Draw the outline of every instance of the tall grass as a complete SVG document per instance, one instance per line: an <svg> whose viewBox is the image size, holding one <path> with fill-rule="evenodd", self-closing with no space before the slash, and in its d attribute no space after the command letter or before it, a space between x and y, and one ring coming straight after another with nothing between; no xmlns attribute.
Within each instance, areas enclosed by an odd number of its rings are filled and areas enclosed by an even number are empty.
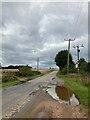
<svg viewBox="0 0 90 120"><path fill-rule="evenodd" d="M90 106L90 97L88 93L88 87L85 83L84 81L83 83L82 76L81 75L77 73L77 74L62 75L59 74L61 73L57 73L57 75L58 77L63 79L65 83L65 85L73 90L76 95L77 95L79 99L82 104L87 105L89 104Z"/></svg>

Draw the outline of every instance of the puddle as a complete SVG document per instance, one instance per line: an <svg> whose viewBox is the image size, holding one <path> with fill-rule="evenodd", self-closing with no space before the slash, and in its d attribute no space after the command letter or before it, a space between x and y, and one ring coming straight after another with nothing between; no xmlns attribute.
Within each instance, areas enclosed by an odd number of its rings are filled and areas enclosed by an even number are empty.
<svg viewBox="0 0 90 120"><path fill-rule="evenodd" d="M72 92L69 88L58 86L52 85L54 86L49 87L46 91L49 92L47 93L53 97L53 99L57 100L61 102L64 102L69 105L73 105L74 106L79 105L79 101L78 100L73 92L73 90Z"/></svg>

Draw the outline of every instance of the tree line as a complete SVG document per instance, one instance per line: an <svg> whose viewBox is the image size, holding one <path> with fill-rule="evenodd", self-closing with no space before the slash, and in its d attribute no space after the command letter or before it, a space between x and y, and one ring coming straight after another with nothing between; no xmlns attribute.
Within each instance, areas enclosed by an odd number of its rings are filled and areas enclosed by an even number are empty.
<svg viewBox="0 0 90 120"><path fill-rule="evenodd" d="M29 68L33 68L31 66L25 65L14 65L16 66L12 65L10 65L6 67L2 67L1 65L1 69L19 69L20 67L27 66Z"/></svg>

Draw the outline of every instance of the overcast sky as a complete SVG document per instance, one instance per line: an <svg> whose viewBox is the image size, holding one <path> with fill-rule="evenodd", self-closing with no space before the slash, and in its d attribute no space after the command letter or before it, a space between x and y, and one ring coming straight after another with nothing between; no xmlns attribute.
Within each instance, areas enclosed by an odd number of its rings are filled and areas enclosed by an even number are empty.
<svg viewBox="0 0 90 120"><path fill-rule="evenodd" d="M54 60L56 55L59 51L67 49L68 44L69 43L63 40L65 39L70 39L68 38L74 39L75 37L75 41L71 43L71 53L73 57L73 59L76 63L77 57L76 49L73 48L73 46L82 45L83 43L84 47L85 48L81 48L80 57L84 57L87 61L88 59L88 3L79 2L77 3L64 2L52 3L39 3L25 2L21 2L15 3L17 2L11 3L13 2L2 3L2 20L3 34L1 31L1 26L0 29L0 37L2 33L2 48L3 52L2 57L2 64L3 66L10 65L16 65L20 64L23 65L27 64L33 67L36 67L36 61L39 56L40 62L40 67L56 67L55 64ZM0 60L1 62L1 57Z"/></svg>

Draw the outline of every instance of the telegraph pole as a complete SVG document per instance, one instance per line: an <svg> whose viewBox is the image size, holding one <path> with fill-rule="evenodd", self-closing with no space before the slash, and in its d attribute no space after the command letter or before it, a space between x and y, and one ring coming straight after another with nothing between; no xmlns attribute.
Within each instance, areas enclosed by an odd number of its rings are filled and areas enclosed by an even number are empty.
<svg viewBox="0 0 90 120"><path fill-rule="evenodd" d="M39 69L39 56L37 59L37 72Z"/></svg>
<svg viewBox="0 0 90 120"><path fill-rule="evenodd" d="M77 49L77 66L79 72L79 58L80 54L79 56L80 52L80 47L83 47L84 47L83 44L80 46L81 45L73 46L73 47Z"/></svg>
<svg viewBox="0 0 90 120"><path fill-rule="evenodd" d="M69 42L68 45L68 53L67 66L67 75L69 72L69 61L70 49L70 42L75 40L75 37L74 39L70 39L68 40L64 39L64 40Z"/></svg>

